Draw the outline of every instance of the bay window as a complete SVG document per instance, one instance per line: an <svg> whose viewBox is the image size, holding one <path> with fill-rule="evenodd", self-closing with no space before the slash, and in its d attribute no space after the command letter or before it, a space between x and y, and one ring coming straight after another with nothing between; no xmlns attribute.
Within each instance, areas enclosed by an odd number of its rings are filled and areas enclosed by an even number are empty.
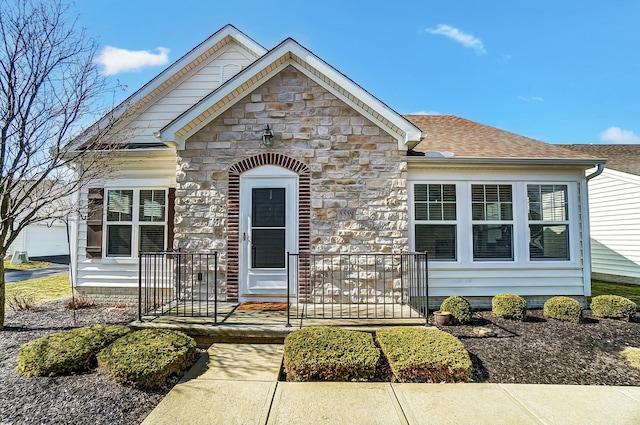
<svg viewBox="0 0 640 425"><path fill-rule="evenodd" d="M450 261L465 264L488 262L516 263L520 264L547 261L571 261L570 249L573 239L570 233L574 228L571 202L577 202L574 183L545 183L521 181L495 182L476 182L460 181L450 182L416 182L411 185L412 203L411 209L413 250L421 252L427 251L430 259L437 261Z"/></svg>

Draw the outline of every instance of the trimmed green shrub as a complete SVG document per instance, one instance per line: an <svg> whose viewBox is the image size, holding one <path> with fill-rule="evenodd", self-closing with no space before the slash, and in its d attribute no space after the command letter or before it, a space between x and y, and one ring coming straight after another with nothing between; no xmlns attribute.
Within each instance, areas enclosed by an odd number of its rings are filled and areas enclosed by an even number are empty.
<svg viewBox="0 0 640 425"><path fill-rule="evenodd" d="M506 293L496 295L492 299L492 314L497 317L501 317L506 319L522 321L526 316L526 308L527 304L524 298L515 294Z"/></svg>
<svg viewBox="0 0 640 425"><path fill-rule="evenodd" d="M451 323L455 325L461 325L470 323L472 318L473 310L468 300L460 296L450 296L443 301L440 307L440 311L448 311L451 315Z"/></svg>
<svg viewBox="0 0 640 425"><path fill-rule="evenodd" d="M192 365L196 357L196 343L194 339L179 331L154 329L146 329L131 333L119 339L99 353L97 357L99 370L107 374L115 381L123 384L142 389L156 389L162 387L170 376L182 374Z"/></svg>
<svg viewBox="0 0 640 425"><path fill-rule="evenodd" d="M459 340L449 333L435 329L412 327L391 327L377 331L376 336L382 350L388 361L396 381L403 382L464 382L470 380L472 372L472 364L469 354Z"/></svg>
<svg viewBox="0 0 640 425"><path fill-rule="evenodd" d="M18 355L17 371L27 376L55 376L83 372L94 368L96 364L96 354L110 343L130 332L128 327L121 325L95 325L89 327L79 328L54 334L31 341L21 346Z"/></svg>
<svg viewBox="0 0 640 425"><path fill-rule="evenodd" d="M302 329L289 334L284 340L284 365L288 381L307 381L320 380L343 381L366 381L373 379L380 354L376 347L371 333L352 331L335 327L319 326Z"/></svg>
<svg viewBox="0 0 640 425"><path fill-rule="evenodd" d="M572 298L563 296L556 296L548 299L545 303L543 309L543 313L545 317L576 323L580 323L582 321L583 311L582 307L578 301Z"/></svg>
<svg viewBox="0 0 640 425"><path fill-rule="evenodd" d="M620 319L628 321L634 319L636 315L636 304L632 301L623 297L615 295L601 295L592 298L590 307L594 316L604 318L609 318Z"/></svg>

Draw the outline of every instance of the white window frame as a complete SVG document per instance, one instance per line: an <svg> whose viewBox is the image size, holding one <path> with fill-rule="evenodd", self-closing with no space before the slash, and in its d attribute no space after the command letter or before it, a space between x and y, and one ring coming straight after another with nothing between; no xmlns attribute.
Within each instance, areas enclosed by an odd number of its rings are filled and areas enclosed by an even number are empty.
<svg viewBox="0 0 640 425"><path fill-rule="evenodd" d="M412 229L413 240L412 245L415 249L416 243L416 232L415 230L417 225L455 225L454 255L454 259L435 258L429 257L429 261L448 262L458 262L460 259L460 246L459 244L460 238L459 234L460 230L459 186L459 182L446 182L432 181L430 182L415 182L410 185L410 191L411 213L413 218ZM450 185L454 186L456 201L455 199L456 220L433 220L429 219L425 220L417 220L415 213L416 202L415 197L415 186L424 184L429 185L437 185L441 186Z"/></svg>
<svg viewBox="0 0 640 425"><path fill-rule="evenodd" d="M108 260L111 259L136 259L139 255L140 231L140 227L147 225L163 226L163 247L166 242L168 229L168 203L169 187L115 187L104 187L104 194L103 219L104 226L102 245L103 258ZM164 221L141 221L139 217L140 201L140 192L144 190L164 191L165 202ZM111 221L107 220L109 191L127 191L129 190L133 191L132 204L132 221ZM131 238L131 255L109 255L108 250L109 225L132 225Z"/></svg>
<svg viewBox="0 0 640 425"><path fill-rule="evenodd" d="M511 263L517 261L516 252L516 247L517 243L516 236L517 232L516 215L515 209L517 204L515 200L516 194L516 184L506 181L504 182L468 182L468 188L469 192L467 198L468 204L467 209L469 210L470 218L469 236L470 238L469 242L471 249L470 257L472 262L507 262ZM486 218L478 220L473 218L473 186L481 186L486 189L487 186L509 186L511 189L511 219L492 220ZM475 258L474 251L475 240L474 239L474 225L496 225L498 226L507 225L511 226L511 258L490 257L484 258ZM483 198L483 205L485 208L488 203Z"/></svg>
<svg viewBox="0 0 640 425"><path fill-rule="evenodd" d="M529 245L532 243L530 233L530 225L553 226L565 225L567 229L567 258L532 258L529 250L527 250L527 257L530 262L552 261L553 262L564 262L571 261L573 256L572 237L572 219L571 210L572 206L570 189L570 185L566 183L543 182L539 183L529 182L525 184L525 198L527 202L526 207L526 216L527 220L526 231ZM529 186L564 186L566 189L565 198L566 196L566 218L563 220L546 220L542 219L538 220L533 220L529 218L529 211L528 192Z"/></svg>
<svg viewBox="0 0 640 425"><path fill-rule="evenodd" d="M533 178L519 179L517 175L510 179L501 178L486 180L477 177L466 180L454 180L443 175L442 178L415 178L409 181L408 188L410 236L409 237L410 249L415 250L416 244L415 225L428 222L415 219L415 208L414 185L419 184L452 184L456 186L456 202L457 206L456 223L456 261L448 260L430 259L429 261L434 267L448 269L464 268L479 269L498 267L502 269L523 268L574 268L580 266L581 238L583 224L580 220L580 201L579 196L580 182L573 180L548 180ZM479 224L472 220L471 186L476 184L489 185L511 185L512 191L513 218L512 222L513 248L514 260L490 259L473 260L473 223ZM531 260L529 252L529 226L527 196L528 185L567 185L568 213L568 221L561 223L569 226L568 246L569 252L569 259L537 259Z"/></svg>

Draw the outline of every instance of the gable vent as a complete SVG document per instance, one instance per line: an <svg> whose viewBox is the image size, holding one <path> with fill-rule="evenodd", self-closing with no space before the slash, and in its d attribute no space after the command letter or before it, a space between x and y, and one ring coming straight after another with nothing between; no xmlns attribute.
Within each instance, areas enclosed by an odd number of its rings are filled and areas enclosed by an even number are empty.
<svg viewBox="0 0 640 425"><path fill-rule="evenodd" d="M240 65L236 64L228 64L223 66L222 71L222 81L223 83L229 80L230 79L240 71Z"/></svg>

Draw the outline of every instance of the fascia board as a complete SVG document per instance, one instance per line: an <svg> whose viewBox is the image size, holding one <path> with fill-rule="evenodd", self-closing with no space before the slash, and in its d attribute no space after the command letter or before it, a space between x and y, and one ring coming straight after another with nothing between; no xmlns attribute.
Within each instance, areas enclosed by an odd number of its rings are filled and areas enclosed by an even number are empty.
<svg viewBox="0 0 640 425"><path fill-rule="evenodd" d="M292 46L292 52L297 56L341 87L363 102L375 111L369 114L374 118L376 122L380 121L379 116L385 118L405 133L405 143L415 141L420 141L422 137L422 131L388 106L350 79L297 43ZM362 107L357 108L362 110Z"/></svg>
<svg viewBox="0 0 640 425"><path fill-rule="evenodd" d="M418 156L407 157L407 162L411 163L417 166L420 164L452 164L502 164L525 165L562 165L586 167L592 167L598 164L603 164L607 161L604 159L576 159L554 158L522 158L514 157L510 158L472 157L435 158Z"/></svg>
<svg viewBox="0 0 640 425"><path fill-rule="evenodd" d="M231 25L227 25L194 48L164 70L125 101L132 104L150 94L186 66L196 60L208 50L229 37L234 39L249 52L259 57L267 53L266 49L248 37Z"/></svg>
<svg viewBox="0 0 640 425"><path fill-rule="evenodd" d="M132 107L138 102L156 90L160 87L189 64L196 60L208 50L224 40L228 37L232 38L246 50L258 57L260 57L267 53L266 49L233 26L229 24L222 28L181 57L138 90L113 109L101 119L88 128L88 130L95 125L100 125L104 120L117 118L121 116L127 108ZM80 147L85 141L91 137L90 133L81 139L71 145L75 148Z"/></svg>
<svg viewBox="0 0 640 425"><path fill-rule="evenodd" d="M346 77L291 39L288 39L259 59L231 80L204 98L197 104L163 128L159 133L162 141L183 146L185 140L203 127L214 118L226 110L242 98L241 94L263 81L267 80L288 65L292 65L346 103L350 105L398 139L400 149L406 149L407 142L418 141L424 136L420 129L415 126ZM211 107L233 93L238 91L233 100L219 108L212 114L208 112ZM280 64L271 68L266 74L262 73L282 58L286 58ZM197 120L199 121L185 132L185 128ZM255 77L260 74L260 78L256 82ZM295 60L296 57L300 59L301 63ZM310 70L316 70L317 74ZM302 65L307 65L310 69Z"/></svg>
<svg viewBox="0 0 640 425"><path fill-rule="evenodd" d="M640 176L634 174L616 170L609 168L605 168L603 174L608 176L611 178L616 179L640 186Z"/></svg>

